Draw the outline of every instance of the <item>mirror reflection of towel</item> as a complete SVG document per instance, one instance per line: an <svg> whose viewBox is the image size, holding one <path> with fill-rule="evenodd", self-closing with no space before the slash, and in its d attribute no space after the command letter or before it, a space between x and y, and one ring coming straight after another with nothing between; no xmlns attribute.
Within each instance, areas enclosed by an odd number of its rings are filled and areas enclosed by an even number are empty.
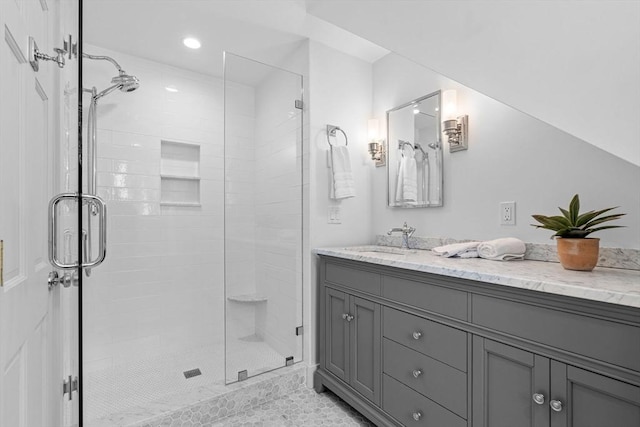
<svg viewBox="0 0 640 427"><path fill-rule="evenodd" d="M331 174L330 197L332 199L341 199L355 197L355 184L351 168L350 159L348 149L346 146L331 146Z"/></svg>
<svg viewBox="0 0 640 427"><path fill-rule="evenodd" d="M418 202L417 174L417 164L415 158L415 151L411 148L404 151L399 164L396 191L396 202Z"/></svg>

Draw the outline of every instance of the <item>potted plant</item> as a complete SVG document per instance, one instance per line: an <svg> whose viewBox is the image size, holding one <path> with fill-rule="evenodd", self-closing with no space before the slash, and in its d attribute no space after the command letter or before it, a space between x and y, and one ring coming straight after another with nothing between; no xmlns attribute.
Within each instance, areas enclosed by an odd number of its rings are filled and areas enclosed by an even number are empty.
<svg viewBox="0 0 640 427"><path fill-rule="evenodd" d="M533 215L531 216L541 224L530 224L536 227L556 231L552 238L556 237L558 255L560 262L565 269L585 271L591 271L597 264L599 252L599 239L586 237L592 233L607 229L624 227L615 225L600 225L607 222L619 219L625 214L616 214L601 216L605 213L617 208L615 207L579 214L580 204L578 193L571 200L568 210L559 207L562 214L557 216Z"/></svg>

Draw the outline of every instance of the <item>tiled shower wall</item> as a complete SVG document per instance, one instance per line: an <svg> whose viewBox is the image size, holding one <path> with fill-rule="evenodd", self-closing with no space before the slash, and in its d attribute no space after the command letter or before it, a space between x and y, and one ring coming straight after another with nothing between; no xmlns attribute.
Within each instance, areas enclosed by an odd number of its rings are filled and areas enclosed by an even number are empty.
<svg viewBox="0 0 640 427"><path fill-rule="evenodd" d="M223 226L223 86L220 80L88 45L87 53L113 56L129 73L140 77L140 89L130 93L113 92L98 101L98 194L107 201L109 212L108 255L105 263L93 271L85 286L85 358L87 370L103 368L159 354L186 351L191 348L218 343L222 346L224 333ZM160 201L160 148L162 139L200 145L200 207L161 206ZM107 87L116 70L106 61L88 61L84 62L85 87L96 86L99 91ZM238 117L237 129L250 128L242 123L243 118ZM166 86L174 86L179 92L167 92Z"/></svg>

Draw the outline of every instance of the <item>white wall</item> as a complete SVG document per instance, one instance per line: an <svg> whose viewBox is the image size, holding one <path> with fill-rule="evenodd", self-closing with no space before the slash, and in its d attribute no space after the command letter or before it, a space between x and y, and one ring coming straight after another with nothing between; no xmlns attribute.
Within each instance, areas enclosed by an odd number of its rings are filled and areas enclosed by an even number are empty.
<svg viewBox="0 0 640 427"><path fill-rule="evenodd" d="M371 241L374 216L371 211L372 189L370 184L373 162L368 158L366 141L367 121L371 116L371 93L372 77L370 64L311 40L309 47L309 82L308 86L310 111L308 110L310 123L309 166L309 247L352 245ZM327 152L329 148L326 137L326 124L339 125L349 136L349 150L356 187L356 197L339 201L329 200L329 170L327 166ZM305 357L309 364L317 363L317 351L315 343L317 328L317 310L316 257L307 251L309 259L305 282L309 286L305 290L305 322L308 345L305 349ZM341 206L342 224L327 224L328 206Z"/></svg>
<svg viewBox="0 0 640 427"><path fill-rule="evenodd" d="M338 2L306 0L309 12L476 90L546 122L635 164L640 166L640 78L640 2L620 0L575 1L569 0L543 1L536 0L426 1L407 1L383 0L375 1L345 0Z"/></svg>
<svg viewBox="0 0 640 427"><path fill-rule="evenodd" d="M572 195L579 192L584 210L621 206L618 211L629 214L618 223L628 228L602 231L594 236L600 238L604 247L640 248L640 193L636 190L640 178L640 168L562 131L470 89L460 85L395 54L391 54L373 64L374 115L382 118L386 110L439 89L458 88L458 108L469 115L469 150L456 153L444 152L444 207L412 210L386 207L386 190L374 191L372 204L373 234L382 234L392 227L400 226L405 221L417 228L416 236L434 236L464 239L489 239L506 236L516 236L527 242L550 243L550 232L530 227L532 214L558 214L557 206L567 207ZM516 226L499 226L499 205L501 201L516 201ZM372 188L386 189L386 178L384 170L375 170L372 182Z"/></svg>

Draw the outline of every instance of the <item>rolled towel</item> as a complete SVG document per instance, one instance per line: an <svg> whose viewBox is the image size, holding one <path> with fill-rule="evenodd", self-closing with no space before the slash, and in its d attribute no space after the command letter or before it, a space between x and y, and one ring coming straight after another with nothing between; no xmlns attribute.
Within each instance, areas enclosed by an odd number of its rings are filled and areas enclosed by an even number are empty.
<svg viewBox="0 0 640 427"><path fill-rule="evenodd" d="M478 245L482 242L466 242L462 243L459 243L441 246L433 248L432 251L434 254L445 257L452 257L457 256L463 258L471 258L478 257L478 253L477 251Z"/></svg>
<svg viewBox="0 0 640 427"><path fill-rule="evenodd" d="M479 257L492 260L500 260L504 261L513 260L519 260L524 259L526 248L525 243L519 239L510 237L508 238L502 238L480 243L477 248Z"/></svg>

